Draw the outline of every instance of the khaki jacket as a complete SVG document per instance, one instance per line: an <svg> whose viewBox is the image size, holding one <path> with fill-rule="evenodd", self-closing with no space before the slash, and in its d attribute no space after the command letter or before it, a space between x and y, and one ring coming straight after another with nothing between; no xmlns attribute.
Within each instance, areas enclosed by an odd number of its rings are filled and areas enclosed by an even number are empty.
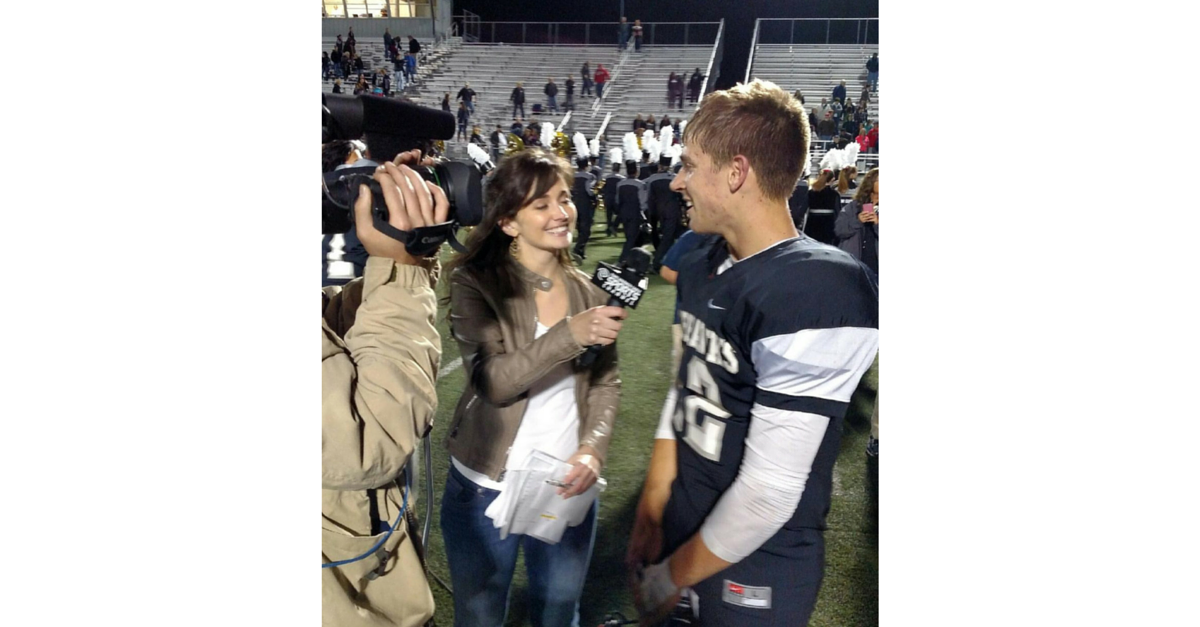
<svg viewBox="0 0 1200 627"><path fill-rule="evenodd" d="M567 316L536 340L536 301L531 297L500 300L493 286L486 285L467 269L459 269L450 277L451 331L460 347L467 384L456 408L447 441L450 454L468 467L499 481L525 410L529 388L557 365L575 359L587 349L576 342L567 326L572 316L607 302L607 296L581 272L574 271L581 281L566 279L569 303ZM603 465L619 406L620 384L615 343L606 347L588 370L574 364L576 398L580 419L579 444L593 447ZM531 294L536 283L546 279L518 265L518 276L527 283Z"/></svg>
<svg viewBox="0 0 1200 627"><path fill-rule="evenodd" d="M434 325L436 302L432 285L436 280L436 266L421 267L399 264L390 259L370 257L363 278L341 288L326 288L322 327L322 563L350 559L368 551L383 535L371 535L370 502L374 499L380 519L394 524L403 502L404 466L419 439L431 428L436 408L435 382L441 354L440 339ZM347 565L322 569L322 612L323 626L423 626L434 614L433 600L420 558L417 535L404 520L382 548L388 552L383 560L375 555ZM408 506L411 513L415 494L411 494Z"/></svg>

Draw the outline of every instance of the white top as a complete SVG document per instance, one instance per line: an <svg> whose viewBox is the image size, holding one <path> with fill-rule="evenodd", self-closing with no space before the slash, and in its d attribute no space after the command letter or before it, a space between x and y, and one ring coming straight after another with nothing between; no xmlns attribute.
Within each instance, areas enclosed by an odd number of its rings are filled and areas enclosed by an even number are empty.
<svg viewBox="0 0 1200 627"><path fill-rule="evenodd" d="M533 450L539 450L566 461L578 451L579 416L575 390L575 381L570 360L556 366L530 388L526 409L506 461L505 469L510 470L522 464ZM464 476L482 487L497 490L503 490L503 482L492 481L488 476L470 469L451 456L451 461ZM543 335L550 329L539 322L536 325L535 340Z"/></svg>

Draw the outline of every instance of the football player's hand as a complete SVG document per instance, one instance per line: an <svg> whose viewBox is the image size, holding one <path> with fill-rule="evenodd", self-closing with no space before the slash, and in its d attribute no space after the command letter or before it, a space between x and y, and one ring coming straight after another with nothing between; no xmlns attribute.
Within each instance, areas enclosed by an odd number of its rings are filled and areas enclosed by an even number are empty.
<svg viewBox="0 0 1200 627"><path fill-rule="evenodd" d="M669 559L657 564L638 569L635 574L634 597L635 606L639 613L640 627L653 627L663 622L673 611L681 599L681 592L670 579Z"/></svg>
<svg viewBox="0 0 1200 627"><path fill-rule="evenodd" d="M601 468L599 460L595 455L595 450L586 445L580 447L576 454L571 457L567 463L573 465L571 469L563 480L563 483L570 484L570 487L560 487L557 492L565 499L581 494L590 488L599 478Z"/></svg>
<svg viewBox="0 0 1200 627"><path fill-rule="evenodd" d="M637 567L656 562L659 558L662 550L663 538L661 524L653 519L646 510L643 503L639 503L627 548L625 563L631 573L635 571Z"/></svg>

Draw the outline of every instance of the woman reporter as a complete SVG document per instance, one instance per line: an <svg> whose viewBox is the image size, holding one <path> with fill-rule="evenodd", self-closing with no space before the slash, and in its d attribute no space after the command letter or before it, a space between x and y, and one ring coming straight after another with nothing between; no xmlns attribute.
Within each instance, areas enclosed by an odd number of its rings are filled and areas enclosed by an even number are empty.
<svg viewBox="0 0 1200 627"><path fill-rule="evenodd" d="M569 193L574 173L566 161L542 149L528 149L506 158L492 174L484 218L467 239L467 250L448 264L451 331L460 346L467 382L453 416L448 441L451 463L441 507L441 526L454 589L456 623L462 625L498 625L504 622L510 586L519 548L524 546L533 624L552 626L577 625L579 601L595 538L596 501L581 525L569 527L556 545L518 534L501 539L485 509L505 490L505 471L521 466L530 452L536 449L566 460L572 467L559 491L565 499L584 493L600 476L616 416L620 392L615 343L626 314L621 308L603 306L608 297L573 266L569 253L576 212ZM575 361L591 344L605 347L591 367L581 367Z"/></svg>

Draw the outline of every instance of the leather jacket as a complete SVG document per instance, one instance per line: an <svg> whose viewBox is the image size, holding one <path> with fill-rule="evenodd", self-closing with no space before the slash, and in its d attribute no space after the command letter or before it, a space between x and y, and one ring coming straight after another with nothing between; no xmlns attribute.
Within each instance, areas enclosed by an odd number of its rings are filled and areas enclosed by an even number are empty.
<svg viewBox="0 0 1200 627"><path fill-rule="evenodd" d="M591 446L603 466L619 406L620 384L615 343L604 348L590 368L581 368L574 360L587 349L576 342L568 325L572 316L607 302L607 295L576 269L566 280L569 302L567 316L535 340L536 320L535 284L546 279L517 264L516 274L526 285L526 295L500 301L495 287L482 281L468 268L459 268L450 278L450 330L460 348L466 379L465 389L456 407L446 444L452 456L468 467L500 482L509 452L524 414L530 387L562 362L572 362L576 381L575 389L579 418L579 446Z"/></svg>

